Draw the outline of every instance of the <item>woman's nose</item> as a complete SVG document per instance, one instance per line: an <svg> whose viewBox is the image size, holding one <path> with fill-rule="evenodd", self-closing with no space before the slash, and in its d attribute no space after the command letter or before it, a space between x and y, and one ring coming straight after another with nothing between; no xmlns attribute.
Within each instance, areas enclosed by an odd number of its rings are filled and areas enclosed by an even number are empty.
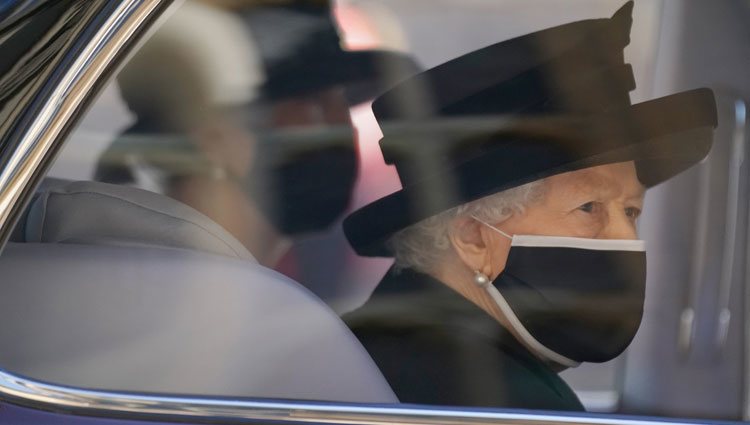
<svg viewBox="0 0 750 425"><path fill-rule="evenodd" d="M638 238L635 222L620 208L619 210L609 211L607 223L599 235L599 239L628 239L632 240Z"/></svg>

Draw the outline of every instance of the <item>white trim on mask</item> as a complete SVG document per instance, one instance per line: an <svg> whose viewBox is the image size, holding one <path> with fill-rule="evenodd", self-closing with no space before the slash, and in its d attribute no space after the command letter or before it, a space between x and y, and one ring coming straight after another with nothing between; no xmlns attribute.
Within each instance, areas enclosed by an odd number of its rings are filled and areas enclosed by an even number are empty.
<svg viewBox="0 0 750 425"><path fill-rule="evenodd" d="M597 239L559 236L523 235L515 235L512 239L511 246L528 247L549 247L572 248L608 251L629 251L640 252L645 251L645 241L641 240L613 239Z"/></svg>
<svg viewBox="0 0 750 425"><path fill-rule="evenodd" d="M511 247L522 247L565 248L612 251L626 251L641 252L645 251L645 241L641 240L606 239L598 239L556 236L530 235L510 235L490 224L472 215L475 220L511 240ZM500 292L493 284L484 286L510 323L511 328L516 331L520 339L535 353L558 364L568 367L578 367L580 363L562 355L545 346L535 338L531 334L520 321L511 307Z"/></svg>
<svg viewBox="0 0 750 425"><path fill-rule="evenodd" d="M500 292L492 285L486 285L487 291L504 314L510 323L511 327L516 331L518 335L529 348L536 353L554 362L567 367L578 367L580 363L566 357L552 350L545 346L533 337L520 321L510 306Z"/></svg>
<svg viewBox="0 0 750 425"><path fill-rule="evenodd" d="M641 252L645 251L645 241L641 240L617 239L600 239L558 236L534 235L510 235L473 215L471 217L478 222L490 228L505 237L511 240L511 246L529 247L570 248L609 251L624 251Z"/></svg>

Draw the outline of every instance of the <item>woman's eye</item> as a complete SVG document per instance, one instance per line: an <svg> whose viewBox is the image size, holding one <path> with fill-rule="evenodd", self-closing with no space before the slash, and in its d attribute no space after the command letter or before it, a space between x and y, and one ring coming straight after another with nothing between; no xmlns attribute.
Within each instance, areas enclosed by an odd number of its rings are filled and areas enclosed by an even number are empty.
<svg viewBox="0 0 750 425"><path fill-rule="evenodd" d="M597 203L595 202L588 202L578 207L578 210L588 213L592 213L596 212L597 208Z"/></svg>
<svg viewBox="0 0 750 425"><path fill-rule="evenodd" d="M635 207L629 207L625 209L625 211L626 215L630 218L634 220L638 218L641 214L641 210L639 208Z"/></svg>

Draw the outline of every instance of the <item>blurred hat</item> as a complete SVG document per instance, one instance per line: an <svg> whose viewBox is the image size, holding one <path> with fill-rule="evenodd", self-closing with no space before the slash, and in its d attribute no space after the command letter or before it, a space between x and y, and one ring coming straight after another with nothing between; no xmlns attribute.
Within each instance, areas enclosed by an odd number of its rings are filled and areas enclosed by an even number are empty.
<svg viewBox="0 0 750 425"><path fill-rule="evenodd" d="M117 77L123 99L137 117L142 128L148 128L152 131L165 131L181 127L198 115L204 114L207 107L227 107L244 105L256 98L266 78L258 47L241 19L226 11L198 1L187 1L182 4L139 49L125 65Z"/></svg>
<svg viewBox="0 0 750 425"><path fill-rule="evenodd" d="M560 173L616 162L635 161L639 180L647 187L653 186L684 170L704 158L710 149L717 120L715 100L710 89L692 90L633 105L628 94L636 87L631 66L625 63L623 49L630 43L633 1L627 3L610 18L580 21L540 31L492 45L457 58L403 81L375 101L372 108L384 134L380 144L386 163L396 166L403 188L352 213L344 222L344 230L351 244L361 256L390 256L386 243L390 235L419 221L462 204L514 187Z"/></svg>
<svg viewBox="0 0 750 425"><path fill-rule="evenodd" d="M186 1L177 8L125 64L116 78L123 100L134 116L132 124L101 154L94 177L97 181L119 184L137 184L160 192L171 177L202 172L210 167L197 154L195 147L183 136L184 131L216 107L229 108L245 106L258 97L259 88L266 79L258 50L244 22L232 13L199 1ZM153 176L142 173L144 165Z"/></svg>
<svg viewBox="0 0 750 425"><path fill-rule="evenodd" d="M261 94L267 101L300 96L336 86L344 87L350 105L358 104L376 97L400 81L419 72L420 68L410 55L391 50L344 50L327 1L293 1L271 7L255 7L244 10L242 14L247 21L260 51L265 66L266 80L260 89Z"/></svg>

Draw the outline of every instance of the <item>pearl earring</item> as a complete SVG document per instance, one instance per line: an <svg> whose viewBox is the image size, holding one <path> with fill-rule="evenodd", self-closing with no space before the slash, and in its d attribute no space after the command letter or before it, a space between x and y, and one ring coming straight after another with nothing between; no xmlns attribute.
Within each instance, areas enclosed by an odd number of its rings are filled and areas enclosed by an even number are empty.
<svg viewBox="0 0 750 425"><path fill-rule="evenodd" d="M490 282L488 276L481 272L477 271L475 271L474 281L478 286L483 287L487 286Z"/></svg>

